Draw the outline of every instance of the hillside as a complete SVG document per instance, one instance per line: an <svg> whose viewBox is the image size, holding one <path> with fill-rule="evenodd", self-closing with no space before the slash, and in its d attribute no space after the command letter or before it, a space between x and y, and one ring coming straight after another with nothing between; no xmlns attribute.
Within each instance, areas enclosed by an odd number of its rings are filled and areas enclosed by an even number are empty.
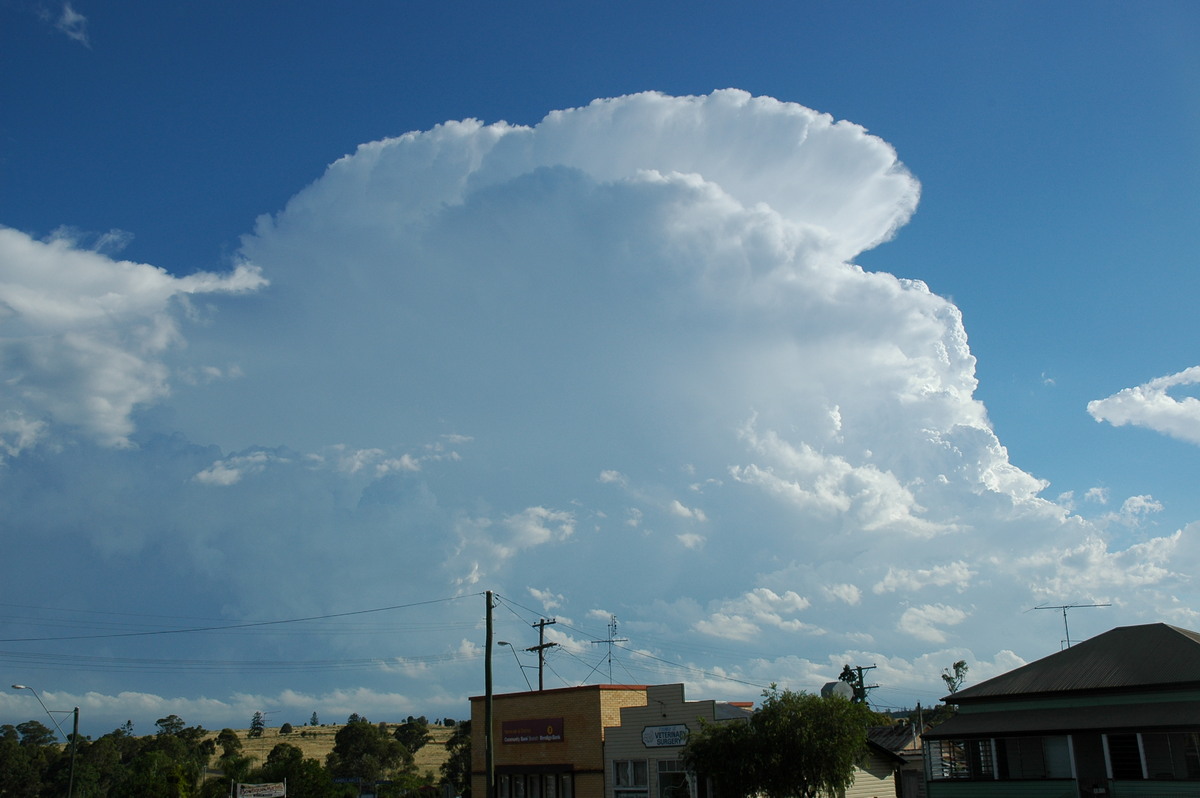
<svg viewBox="0 0 1200 798"><path fill-rule="evenodd" d="M235 730L243 743L243 753L256 759L255 766L259 766L277 743L287 743L300 748L305 758L314 758L324 764L326 756L334 747L336 734L344 726L335 724L315 726L299 726L290 734L281 735L278 728L266 728L261 738L250 738L248 729ZM415 759L419 773L432 772L435 782L440 776L440 766L447 758L445 744L454 731L452 727L430 724L429 729L432 740L416 752ZM215 739L219 731L212 731L206 737ZM389 729L394 729L399 723L388 723Z"/></svg>

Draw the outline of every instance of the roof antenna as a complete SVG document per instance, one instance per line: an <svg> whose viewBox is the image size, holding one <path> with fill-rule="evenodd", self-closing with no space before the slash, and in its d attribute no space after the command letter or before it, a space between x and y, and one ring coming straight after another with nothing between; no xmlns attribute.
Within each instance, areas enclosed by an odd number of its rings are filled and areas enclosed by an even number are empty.
<svg viewBox="0 0 1200 798"><path fill-rule="evenodd" d="M1098 603L1096 604L1076 604L1045 606L1034 607L1035 610L1046 610L1057 609L1062 611L1064 623L1064 629L1066 637L1065 641L1060 641L1061 651L1070 647L1072 643L1070 637L1067 619L1067 610L1075 608L1107 607L1112 606L1110 603Z"/></svg>

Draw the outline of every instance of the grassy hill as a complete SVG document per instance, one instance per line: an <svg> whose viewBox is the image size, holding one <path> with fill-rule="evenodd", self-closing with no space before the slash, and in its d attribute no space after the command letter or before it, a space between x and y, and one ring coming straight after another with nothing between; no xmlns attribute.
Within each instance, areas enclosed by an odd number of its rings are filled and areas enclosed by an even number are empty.
<svg viewBox="0 0 1200 798"><path fill-rule="evenodd" d="M250 738L248 729L235 730L243 743L243 754L255 758L255 766L260 765L275 745L285 742L300 748L305 758L315 758L324 765L326 756L334 747L336 734L344 726L331 724L316 726L297 726L292 733L281 735L278 728L266 728L260 738ZM447 758L445 744L453 732L453 728L430 724L429 729L432 740L416 752L415 759L419 774L431 772L435 780L440 778L440 766ZM208 737L215 739L218 731L209 732ZM389 731L401 724L388 723Z"/></svg>

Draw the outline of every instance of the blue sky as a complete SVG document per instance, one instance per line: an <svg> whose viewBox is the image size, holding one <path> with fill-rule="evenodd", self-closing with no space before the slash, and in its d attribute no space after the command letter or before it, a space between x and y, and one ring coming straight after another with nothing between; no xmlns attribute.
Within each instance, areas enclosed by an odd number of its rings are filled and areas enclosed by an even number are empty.
<svg viewBox="0 0 1200 798"><path fill-rule="evenodd" d="M812 691L847 664L874 665L879 707L937 701L941 669L966 658L974 681L1058 650L1062 618L1035 605L1111 603L1071 614L1072 638L1153 620L1197 629L1195 456L1200 440L1193 305L1200 165L1200 14L1191 3L741 4L680 11L665 4L461 3L118 3L0 1L0 516L6 548L0 658L7 681L35 685L56 706L80 706L86 732L102 733L131 717L142 731L170 711L207 726L244 725L256 709L282 720L461 716L482 686L482 590L501 595L499 637L533 646L538 617L556 617L550 686L597 679L610 616L630 641L614 652L616 681L687 681L690 698L752 699L769 682ZM0 696L0 722L35 716L30 695ZM511 653L497 651L499 689L524 687Z"/></svg>

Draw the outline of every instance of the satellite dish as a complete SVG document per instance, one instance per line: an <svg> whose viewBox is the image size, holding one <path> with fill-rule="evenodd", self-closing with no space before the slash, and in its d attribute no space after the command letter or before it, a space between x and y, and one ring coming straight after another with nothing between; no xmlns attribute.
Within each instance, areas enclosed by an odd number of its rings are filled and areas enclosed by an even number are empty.
<svg viewBox="0 0 1200 798"><path fill-rule="evenodd" d="M837 696L850 700L853 698L854 692L852 687L846 682L842 681L828 682L822 687L820 693L822 697Z"/></svg>

